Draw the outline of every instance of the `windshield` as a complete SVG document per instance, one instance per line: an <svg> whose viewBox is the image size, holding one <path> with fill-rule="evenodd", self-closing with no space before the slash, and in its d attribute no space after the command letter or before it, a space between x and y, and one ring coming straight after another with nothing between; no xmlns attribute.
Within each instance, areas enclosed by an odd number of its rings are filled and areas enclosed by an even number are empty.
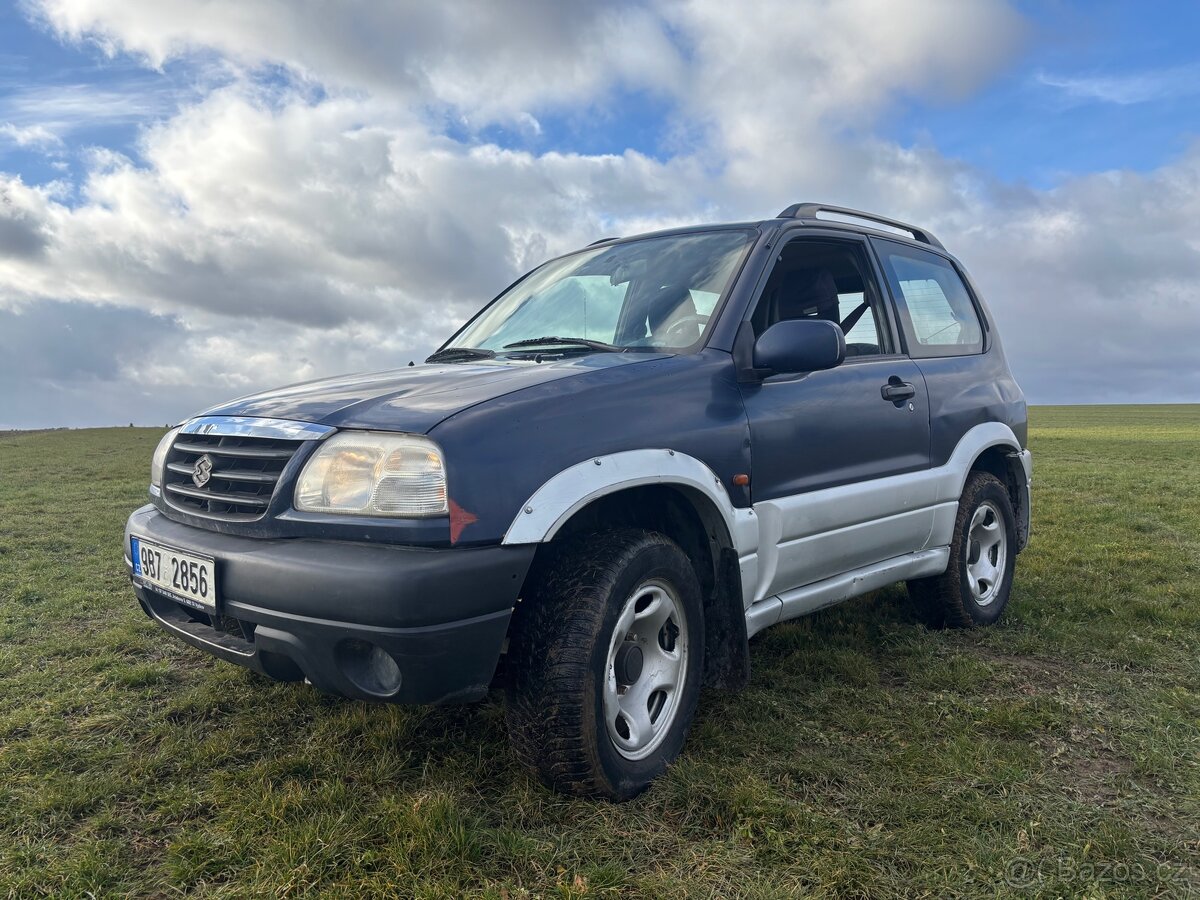
<svg viewBox="0 0 1200 900"><path fill-rule="evenodd" d="M750 231L724 230L650 238L591 248L545 264L501 296L446 346L442 353L456 347L512 354L551 347L570 353L609 349L679 349L698 342L754 235Z"/></svg>

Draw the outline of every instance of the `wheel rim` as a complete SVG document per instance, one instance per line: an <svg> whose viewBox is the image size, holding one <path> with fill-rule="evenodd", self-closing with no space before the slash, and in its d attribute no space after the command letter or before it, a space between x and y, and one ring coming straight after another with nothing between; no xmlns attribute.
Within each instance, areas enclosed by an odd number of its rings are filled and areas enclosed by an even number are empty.
<svg viewBox="0 0 1200 900"><path fill-rule="evenodd" d="M688 629L683 607L674 589L662 581L650 580L640 585L624 603L612 635L607 659L604 701L604 712L608 734L619 754L630 760L642 759L655 751L669 732L677 711L686 676L688 655Z"/></svg>
<svg viewBox="0 0 1200 900"><path fill-rule="evenodd" d="M967 577L975 602L982 607L990 605L997 597L1005 573L1007 549L1007 532L999 509L991 501L984 501L973 514L968 531L968 549L966 565Z"/></svg>

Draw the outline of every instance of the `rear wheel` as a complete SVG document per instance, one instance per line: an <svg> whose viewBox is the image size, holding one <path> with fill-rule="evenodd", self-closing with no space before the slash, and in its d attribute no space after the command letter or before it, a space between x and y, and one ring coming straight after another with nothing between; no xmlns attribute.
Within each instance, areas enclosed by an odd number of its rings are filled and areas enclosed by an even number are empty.
<svg viewBox="0 0 1200 900"><path fill-rule="evenodd" d="M1002 482L987 472L971 472L960 498L947 570L942 575L907 582L908 591L927 621L935 627L969 627L992 624L1000 617L1009 600L1017 546L1014 514L1010 497Z"/></svg>
<svg viewBox="0 0 1200 900"><path fill-rule="evenodd" d="M658 533L629 529L575 537L547 548L552 557L534 578L514 616L508 653L507 719L510 738L519 757L546 785L571 794L625 800L641 792L681 751L698 699L703 661L703 611L698 580L688 558L675 543Z"/></svg>

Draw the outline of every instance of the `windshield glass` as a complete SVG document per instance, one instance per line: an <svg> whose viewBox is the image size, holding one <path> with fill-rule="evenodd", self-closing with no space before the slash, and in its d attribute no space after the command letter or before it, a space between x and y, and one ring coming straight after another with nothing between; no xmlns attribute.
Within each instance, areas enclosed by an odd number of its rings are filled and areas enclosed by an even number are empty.
<svg viewBox="0 0 1200 900"><path fill-rule="evenodd" d="M621 349L644 348L655 349L688 347L699 340L754 236L750 231L726 230L650 238L591 248L545 264L500 297L446 347L466 347L499 352L529 352L532 347L555 347L583 352L608 345ZM557 343L553 339L573 339L576 343ZM511 346L524 341L524 347ZM589 348L584 341L597 344Z"/></svg>

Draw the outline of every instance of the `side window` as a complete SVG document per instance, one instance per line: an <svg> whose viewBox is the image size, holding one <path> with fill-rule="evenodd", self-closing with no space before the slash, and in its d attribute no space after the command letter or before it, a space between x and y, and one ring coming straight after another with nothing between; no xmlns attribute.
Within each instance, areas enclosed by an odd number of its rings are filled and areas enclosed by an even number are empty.
<svg viewBox="0 0 1200 900"><path fill-rule="evenodd" d="M784 245L751 317L756 336L780 320L799 318L823 319L839 325L846 336L847 357L879 355L893 352L879 292L857 245L841 242L796 238Z"/></svg>
<svg viewBox="0 0 1200 900"><path fill-rule="evenodd" d="M950 263L935 254L885 240L875 240L895 299L901 323L908 341L910 356L922 358L977 354L983 352L983 334L977 311L959 274Z"/></svg>

